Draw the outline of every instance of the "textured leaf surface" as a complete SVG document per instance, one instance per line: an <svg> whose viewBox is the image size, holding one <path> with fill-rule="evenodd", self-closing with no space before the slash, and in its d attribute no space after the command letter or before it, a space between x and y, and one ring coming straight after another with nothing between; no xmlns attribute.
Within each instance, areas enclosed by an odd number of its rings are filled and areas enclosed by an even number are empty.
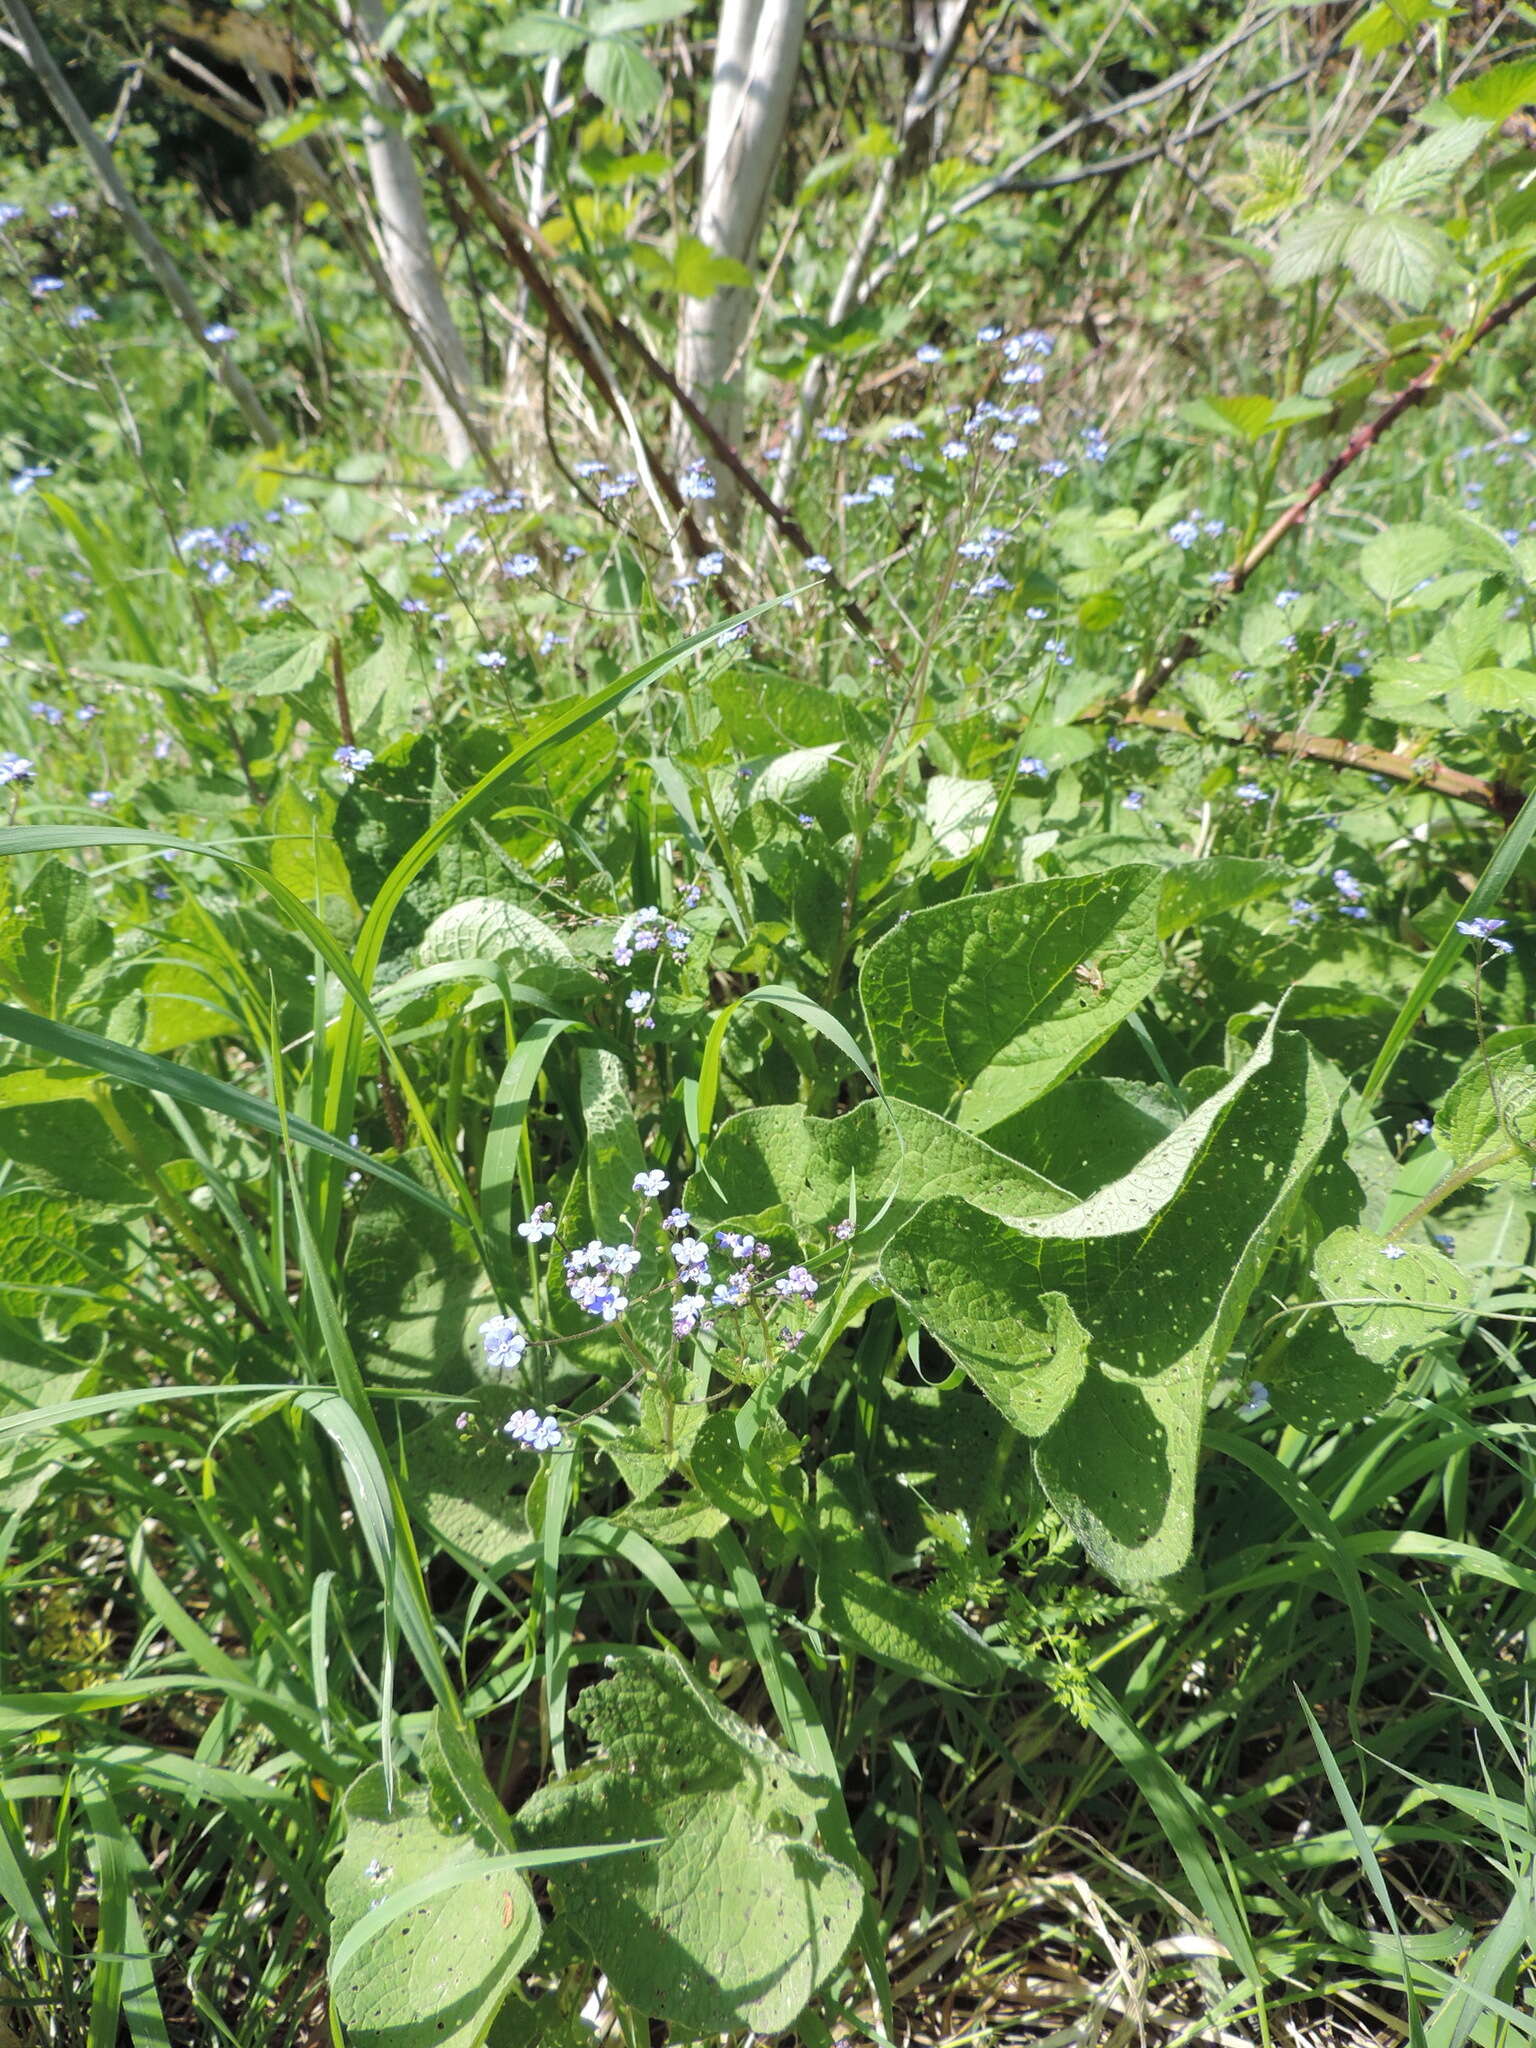
<svg viewBox="0 0 1536 2048"><path fill-rule="evenodd" d="M662 1838L656 1847L563 1867L549 1880L571 1934L593 1957L625 2001L669 2023L679 2038L751 2027L767 2035L787 2028L845 1955L860 1911L860 1889L851 1872L815 1845L816 1818L830 1790L716 1701L672 1658L645 1652L628 1656L606 1682L582 1695L573 1711L601 1752L597 1760L534 1795L513 1821L519 1844L534 1848Z"/></svg>
<svg viewBox="0 0 1536 2048"><path fill-rule="evenodd" d="M1361 1420L1380 1409L1392 1396L1398 1380L1397 1365L1376 1363L1355 1349L1330 1312L1306 1316L1268 1371L1265 1385L1275 1414L1298 1429L1317 1430Z"/></svg>
<svg viewBox="0 0 1536 2048"><path fill-rule="evenodd" d="M1150 866L1134 865L1007 888L916 912L872 946L861 975L861 993L886 1090L949 1117L966 1130L980 1133L1041 1095L1090 1056L1155 987L1161 966L1155 925L1162 874Z"/></svg>
<svg viewBox="0 0 1536 2048"><path fill-rule="evenodd" d="M1279 861L1221 855L1179 863L1165 874L1160 891L1157 922L1158 936L1164 938L1287 888L1296 874Z"/></svg>
<svg viewBox="0 0 1536 2048"><path fill-rule="evenodd" d="M331 1985L335 2009L350 2048L476 2048L539 1938L540 1923L530 1890L515 1871L467 1878L410 1909L354 1954ZM480 1824L450 1832L434 1818L429 1793L401 1790L392 1809L386 1804L383 1771L377 1766L356 1782L344 1801L347 1830L343 1852L325 1890L335 1943L406 1887L498 1851L504 1844Z"/></svg>
<svg viewBox="0 0 1536 2048"><path fill-rule="evenodd" d="M1436 1117L1435 1137L1459 1170L1480 1163L1479 1179L1529 1184L1536 1161L1536 1028L1524 1027L1491 1035L1481 1053L1470 1060L1447 1094Z"/></svg>
<svg viewBox="0 0 1536 2048"><path fill-rule="evenodd" d="M448 907L424 931L417 950L422 966L486 959L502 960L516 980L529 969L548 970L537 977L547 986L582 992L596 987L594 979L582 966L559 931L520 905L499 897L474 897Z"/></svg>
<svg viewBox="0 0 1536 2048"><path fill-rule="evenodd" d="M990 1142L1080 1199L1124 1175L1181 1121L1171 1093L1160 1086L1108 1077L1076 1075L1041 1100L991 1129ZM968 1192L957 1185L953 1192Z"/></svg>
<svg viewBox="0 0 1536 2048"><path fill-rule="evenodd" d="M1440 1252L1419 1244L1389 1245L1373 1233L1356 1227L1336 1230L1319 1245L1314 1256L1314 1270L1320 1290L1345 1336L1364 1357L1378 1365L1397 1364L1424 1350L1458 1320L1469 1300L1469 1287L1453 1263Z"/></svg>
<svg viewBox="0 0 1536 2048"><path fill-rule="evenodd" d="M1045 1214L1070 1205L1070 1197L1036 1173L927 1110L894 1099L887 1105L868 1100L843 1117L820 1120L793 1106L747 1110L730 1119L710 1142L706 1171L693 1176L686 1201L699 1219L709 1224L734 1222L770 1235L778 1218L807 1249L825 1238L835 1224L855 1213L860 1225L853 1249L855 1257L871 1258L892 1231L924 1202L946 1193L963 1193L975 1207L1016 1215Z"/></svg>
<svg viewBox="0 0 1536 2048"><path fill-rule="evenodd" d="M881 1261L886 1280L1015 1424L1041 1433L1035 1464L1041 1482L1100 1567L1125 1582L1163 1577L1181 1567L1190 1546L1194 1473L1208 1387L1288 1213L1327 1140L1338 1090L1298 1038L1271 1029L1241 1073L1214 1094L1127 1175L1065 1212L1010 1225L951 1198L932 1203L895 1234Z"/></svg>

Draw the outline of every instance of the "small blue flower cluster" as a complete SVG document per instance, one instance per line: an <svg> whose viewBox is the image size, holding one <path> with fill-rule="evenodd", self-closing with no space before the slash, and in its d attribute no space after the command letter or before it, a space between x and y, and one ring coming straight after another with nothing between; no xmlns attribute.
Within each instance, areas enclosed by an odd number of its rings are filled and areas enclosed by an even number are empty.
<svg viewBox="0 0 1536 2048"><path fill-rule="evenodd" d="M1495 918L1479 917L1467 920L1456 920L1457 931L1478 941L1497 954L1508 955L1513 952L1512 943L1496 936L1504 927L1507 920Z"/></svg>

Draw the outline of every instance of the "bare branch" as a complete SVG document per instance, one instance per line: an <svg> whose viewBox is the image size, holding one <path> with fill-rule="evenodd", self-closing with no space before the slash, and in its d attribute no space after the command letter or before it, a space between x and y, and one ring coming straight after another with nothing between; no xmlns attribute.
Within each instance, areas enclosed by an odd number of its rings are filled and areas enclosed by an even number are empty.
<svg viewBox="0 0 1536 2048"><path fill-rule="evenodd" d="M23 0L0 0L10 19L24 55L62 121L85 156L108 203L118 212L163 293L243 416L254 438L268 448L279 446L282 437L246 376L230 358L227 347L206 339L204 318L179 270L137 206L106 144L95 130L56 63Z"/></svg>

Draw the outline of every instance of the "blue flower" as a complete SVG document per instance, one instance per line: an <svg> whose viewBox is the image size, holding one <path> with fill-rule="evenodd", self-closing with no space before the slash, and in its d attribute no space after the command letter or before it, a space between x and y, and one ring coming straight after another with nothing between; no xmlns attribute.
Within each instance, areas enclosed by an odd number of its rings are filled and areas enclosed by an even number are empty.
<svg viewBox="0 0 1536 2048"><path fill-rule="evenodd" d="M1468 920L1456 920L1456 930L1466 936L1473 938L1487 945L1496 952L1505 955L1511 954L1513 950L1511 943L1495 936L1504 926L1507 921L1503 919L1479 917Z"/></svg>
<svg viewBox="0 0 1536 2048"><path fill-rule="evenodd" d="M0 787L32 782L36 770L32 761L11 751L0 752Z"/></svg>
<svg viewBox="0 0 1536 2048"><path fill-rule="evenodd" d="M667 1177L661 1169L652 1169L639 1173L632 1182L633 1191L651 1198L659 1199L665 1192L667 1187Z"/></svg>
<svg viewBox="0 0 1536 2048"><path fill-rule="evenodd" d="M342 769L344 780L349 784L355 780L356 776L371 765L375 757L371 750L350 745L342 745L333 750L332 760Z"/></svg>
<svg viewBox="0 0 1536 2048"><path fill-rule="evenodd" d="M1133 789L1127 793L1122 802L1122 807L1133 812L1142 810L1145 802L1145 795L1143 791Z"/></svg>
<svg viewBox="0 0 1536 2048"><path fill-rule="evenodd" d="M203 339L212 346L221 346L236 340L237 330L226 323L217 321L205 325L203 332Z"/></svg>
<svg viewBox="0 0 1536 2048"><path fill-rule="evenodd" d="M528 1338L519 1320L514 1314L509 1313L491 1318L480 1329L479 1336L486 1364L491 1372L502 1373L513 1371L521 1364L528 1350Z"/></svg>
<svg viewBox="0 0 1536 2048"><path fill-rule="evenodd" d="M557 1227L553 1216L553 1205L546 1202L536 1206L527 1220L517 1225L517 1232L527 1243L534 1244L555 1236Z"/></svg>
<svg viewBox="0 0 1536 2048"><path fill-rule="evenodd" d="M503 1426L503 1433L523 1449L533 1453L546 1453L558 1448L563 1441L563 1433L554 1415L539 1416L533 1409L515 1411Z"/></svg>

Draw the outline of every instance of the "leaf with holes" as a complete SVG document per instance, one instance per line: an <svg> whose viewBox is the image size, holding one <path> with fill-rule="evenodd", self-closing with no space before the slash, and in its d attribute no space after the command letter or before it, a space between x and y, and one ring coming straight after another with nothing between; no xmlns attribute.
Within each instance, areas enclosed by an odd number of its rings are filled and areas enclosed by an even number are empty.
<svg viewBox="0 0 1536 2048"><path fill-rule="evenodd" d="M749 2028L766 2035L785 2031L839 1965L851 1942L862 1895L854 1874L817 1844L817 1820L833 1790L723 1706L671 1655L631 1650L605 1682L583 1693L572 1710L598 1751L595 1760L535 1794L513 1819L518 1845L533 1850L661 1838L650 1848L561 1867L549 1880L567 1930L609 1977L619 1997L645 2015L666 2021L679 2039Z"/></svg>
<svg viewBox="0 0 1536 2048"><path fill-rule="evenodd" d="M361 1943L330 1976L335 2014L353 2048L477 2048L540 1936L539 1916L527 1883L516 1871L471 1874L381 1924L379 1938ZM505 1846L477 1817L455 1831L439 1819L430 1793L399 1788L392 1808L386 1798L383 1768L374 1766L350 1788L343 1805L346 1833L341 1859L326 1885L326 1902L332 1918L333 1956L374 1911L387 1912L392 1899L419 1882L452 1875L455 1864L476 1865Z"/></svg>

